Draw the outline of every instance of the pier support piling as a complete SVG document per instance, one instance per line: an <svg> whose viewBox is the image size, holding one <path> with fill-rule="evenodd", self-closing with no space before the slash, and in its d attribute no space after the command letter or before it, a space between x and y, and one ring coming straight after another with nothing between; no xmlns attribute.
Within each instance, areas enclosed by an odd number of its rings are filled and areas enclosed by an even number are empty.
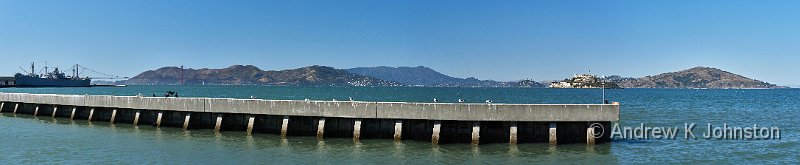
<svg viewBox="0 0 800 165"><path fill-rule="evenodd" d="M189 122L191 117L191 112L187 112L184 119L183 125L183 129L186 130L187 130L189 126Z"/></svg>
<svg viewBox="0 0 800 165"><path fill-rule="evenodd" d="M76 112L76 107L73 107L70 114L70 118L71 120L75 118L74 117Z"/></svg>
<svg viewBox="0 0 800 165"><path fill-rule="evenodd" d="M58 105L54 105L53 110L51 116L51 117L55 118L57 113L58 107Z"/></svg>
<svg viewBox="0 0 800 165"><path fill-rule="evenodd" d="M163 111L158 111L155 124L158 127L160 127L162 121Z"/></svg>
<svg viewBox="0 0 800 165"><path fill-rule="evenodd" d="M91 121L93 116L94 110L94 108L91 108L89 114L88 119L87 119L90 123Z"/></svg>
<svg viewBox="0 0 800 165"><path fill-rule="evenodd" d="M140 110L136 110L135 115L134 113L133 125L138 125L138 123L140 116L141 113Z"/></svg>
<svg viewBox="0 0 800 165"><path fill-rule="evenodd" d="M115 118L117 113L117 109L113 109L111 114L110 123L114 124L113 123L115 122Z"/></svg>
<svg viewBox="0 0 800 165"><path fill-rule="evenodd" d="M361 121L362 123L361 119L355 119L353 129L353 139L357 141L360 139Z"/></svg>
<svg viewBox="0 0 800 165"><path fill-rule="evenodd" d="M223 114L218 114L216 115L215 130L217 132L219 132L221 129L223 117Z"/></svg>
<svg viewBox="0 0 800 165"><path fill-rule="evenodd" d="M252 134L253 129L255 120L255 116L251 115L249 115L248 120L247 128L247 132L248 134Z"/></svg>
<svg viewBox="0 0 800 165"><path fill-rule="evenodd" d="M402 129L403 121L401 120L397 120L395 121L394 130L394 136L393 136L395 141L400 141L402 137Z"/></svg>
<svg viewBox="0 0 800 165"><path fill-rule="evenodd" d="M471 142L473 145L477 145L479 144L480 134L480 122L473 122L472 132L471 137Z"/></svg>
<svg viewBox="0 0 800 165"><path fill-rule="evenodd" d="M437 144L439 143L441 127L441 122L439 121L434 121L433 127L431 140L433 144Z"/></svg>
<svg viewBox="0 0 800 165"><path fill-rule="evenodd" d="M281 137L285 138L287 134L288 130L289 118L289 116L283 116L281 127L281 132L280 130L281 136Z"/></svg>
<svg viewBox="0 0 800 165"><path fill-rule="evenodd" d="M587 133L586 138L586 143L590 145L596 144L595 143L594 128L592 127L588 127L586 133Z"/></svg>
<svg viewBox="0 0 800 165"><path fill-rule="evenodd" d="M325 118L320 118L318 123L317 132L317 137L318 139L322 139L324 136L325 120Z"/></svg>
<svg viewBox="0 0 800 165"><path fill-rule="evenodd" d="M549 143L552 144L557 144L557 131L556 127L557 127L556 123L550 123L549 126Z"/></svg>
<svg viewBox="0 0 800 165"><path fill-rule="evenodd" d="M97 95L73 95L10 93L0 92L0 110L8 116L21 116L15 113L33 115L38 118L51 115L56 123L55 116L77 120L83 119L92 122L105 120L113 126L118 115L122 123L133 123L136 128L141 120L144 125L172 127L180 127L180 116L184 116L182 126L188 132L190 123L195 128L214 129L217 135L222 131L245 130L249 134L256 132L280 133L282 143L285 144L287 136L311 136L316 135L321 145L326 138L347 136L350 130L355 144L359 142L362 133L367 138L392 138L397 145L402 140L431 140L432 146L449 143L466 143L469 139L474 148L481 144L508 142L515 149L515 144L533 142L556 144L585 143L590 146L610 141L609 136L594 136L604 128L588 128L587 124L594 122L608 124L619 120L619 103L605 104L491 104L435 103L355 101L351 102L331 101L316 101L212 98L161 98ZM293 130L289 133L290 116Z"/></svg>
<svg viewBox="0 0 800 165"><path fill-rule="evenodd" d="M512 144L517 144L517 124L516 122L512 122L510 123L509 134L509 143Z"/></svg>

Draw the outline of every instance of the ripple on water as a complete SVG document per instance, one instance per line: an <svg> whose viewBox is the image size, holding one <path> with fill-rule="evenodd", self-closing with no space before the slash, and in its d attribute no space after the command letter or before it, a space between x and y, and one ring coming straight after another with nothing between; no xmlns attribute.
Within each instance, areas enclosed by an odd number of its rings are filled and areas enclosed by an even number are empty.
<svg viewBox="0 0 800 165"><path fill-rule="evenodd" d="M619 125L634 126L644 122L647 126L683 127L684 123L696 123L701 128L707 123L717 124L727 123L738 126L757 124L761 126L779 126L782 131L781 140L754 140L748 141L699 139L695 140L621 140L590 146L579 144L552 146L548 144L523 144L512 146L505 144L484 144L477 147L463 144L432 145L428 142L404 141L397 143L391 140L377 139L366 139L356 142L349 138L330 138L320 142L314 137L291 137L282 140L279 135L263 134L248 135L242 132L229 132L215 133L211 130L196 130L184 131L179 128L155 128L151 126L135 126L123 123L111 125L105 122L87 122L83 120L53 119L41 116L0 114L0 158L5 164L42 164L46 163L67 164L91 163L140 164L278 164L520 164L540 163L595 164L664 163L769 163L797 164L800 134L796 120L800 114L800 90L693 90L671 89L626 89L606 91L609 99L622 102ZM481 102L488 99L505 103L595 103L601 94L591 89L575 90L501 88L403 88L267 87L214 87L133 86L125 88L2 88L1 92L55 93L132 95L170 90L181 91L182 96L247 98L251 96L273 99L292 99L345 100L352 96L355 100L427 102L434 96L441 100L455 100L466 97L468 102Z"/></svg>

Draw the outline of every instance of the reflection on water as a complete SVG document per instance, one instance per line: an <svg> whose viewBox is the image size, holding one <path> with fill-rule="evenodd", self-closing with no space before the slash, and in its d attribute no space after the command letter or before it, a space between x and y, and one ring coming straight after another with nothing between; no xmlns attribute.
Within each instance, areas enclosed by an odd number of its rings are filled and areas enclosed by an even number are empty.
<svg viewBox="0 0 800 165"><path fill-rule="evenodd" d="M255 149L255 140L253 136L251 135L253 134L249 134L245 136L246 142L246 146L248 150L252 150Z"/></svg>
<svg viewBox="0 0 800 165"><path fill-rule="evenodd" d="M157 128L149 125L113 124L104 121L88 122L82 119L54 118L7 113L0 114L0 162L7 164L76 164L80 163L149 164L392 164L527 164L533 163L602 164L648 162L711 163L747 163L798 164L797 151L800 146L800 130L796 121L800 113L800 89L762 90L700 90L678 89L625 89L607 91L607 97L622 102L619 125L637 125L642 122L652 126L681 127L686 123L713 124L776 126L781 128L781 139L763 141L689 140L622 140L594 145L576 144L551 145L547 143L510 145L506 144L483 144L476 146L465 144L450 144L434 145L428 142L406 140L397 142L391 139L375 139L327 138L320 142L315 136L282 138L272 134L254 134L249 136L244 132L233 131L216 133L212 130L186 130L168 127ZM4 92L53 93L135 95L143 90L180 90L188 96L231 97L248 97L252 95L262 98L302 100L306 98L324 100L352 96L358 100L426 102L433 96L442 100L455 100L466 97L469 101L492 100L505 103L594 103L601 94L590 89L451 88L412 88L256 87L207 87L135 86L126 88L27 88L0 89Z"/></svg>
<svg viewBox="0 0 800 165"><path fill-rule="evenodd" d="M280 139L280 146L283 147L288 147L289 143L289 140L287 139L288 138L282 137Z"/></svg>
<svg viewBox="0 0 800 165"><path fill-rule="evenodd" d="M61 118L37 117L22 114L9 116L2 114L0 118L5 135L12 134L47 139L53 143L35 143L35 145L20 145L24 143L5 136L1 147L22 146L21 151L30 152L53 147L69 148L88 155L86 160L76 160L65 153L54 153L48 156L32 156L24 159L44 159L49 160L61 157L65 160L79 162L117 162L140 163L138 157L147 157L151 160L145 162L157 163L174 160L190 163L234 162L249 163L263 162L284 163L365 162L384 162L417 164L422 163L470 163L491 162L495 163L514 162L508 159L540 154L536 150L546 148L549 153L582 152L593 155L596 148L592 147L592 152L576 151L560 151L553 146L544 147L540 144L523 144L519 145L497 144L474 145L464 144L455 144L433 145L428 142L406 141L396 141L389 139L370 139L355 141L349 138L333 138L318 140L315 136L282 138L278 135L266 134L257 134L249 135L243 132L216 132L212 130L184 130L180 128L143 126L138 126L122 123L113 124L105 122L90 122L83 120L72 120ZM14 154L14 152L3 151L2 154ZM44 131L31 131L44 128ZM596 155L604 158L609 155ZM137 154L145 155L133 156Z"/></svg>
<svg viewBox="0 0 800 165"><path fill-rule="evenodd" d="M517 157L515 156L519 153L519 149L517 145L515 144L510 144L508 148L509 149L508 152L510 156Z"/></svg>
<svg viewBox="0 0 800 165"><path fill-rule="evenodd" d="M553 144L548 144L547 152L552 154L557 153L557 145Z"/></svg>
<svg viewBox="0 0 800 165"><path fill-rule="evenodd" d="M397 158L405 158L405 154L404 148L405 150L405 145L400 141L394 141L393 143L394 145L393 156Z"/></svg>
<svg viewBox="0 0 800 165"><path fill-rule="evenodd" d="M477 145L470 145L471 149L471 150L473 157L479 157L481 155L480 152L480 147Z"/></svg>

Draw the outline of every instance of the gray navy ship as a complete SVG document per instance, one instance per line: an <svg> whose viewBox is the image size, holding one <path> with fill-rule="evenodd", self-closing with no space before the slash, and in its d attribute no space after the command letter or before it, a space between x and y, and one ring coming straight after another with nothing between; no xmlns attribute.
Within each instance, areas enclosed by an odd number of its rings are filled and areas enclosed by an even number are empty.
<svg viewBox="0 0 800 165"><path fill-rule="evenodd" d="M78 65L76 65L71 76L68 76L57 68L51 72L47 72L47 67L45 67L45 74L35 74L35 67L33 63L31 65L31 72L27 74L19 73L15 74L15 82L17 87L91 87L91 78L80 78L78 75Z"/></svg>

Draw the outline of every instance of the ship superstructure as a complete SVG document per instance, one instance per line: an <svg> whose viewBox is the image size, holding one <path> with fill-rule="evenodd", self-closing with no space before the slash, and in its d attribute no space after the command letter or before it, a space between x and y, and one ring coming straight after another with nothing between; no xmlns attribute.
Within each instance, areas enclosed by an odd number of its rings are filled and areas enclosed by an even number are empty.
<svg viewBox="0 0 800 165"><path fill-rule="evenodd" d="M48 72L49 68L45 67L45 74L36 74L35 69L35 65L33 62L31 65L31 71L27 74L18 73L14 75L16 86L21 87L89 87L91 82L91 78L83 78L79 77L79 73L78 69L79 65L76 64L72 70L73 71L71 76L68 76L63 72L56 67L52 72Z"/></svg>

